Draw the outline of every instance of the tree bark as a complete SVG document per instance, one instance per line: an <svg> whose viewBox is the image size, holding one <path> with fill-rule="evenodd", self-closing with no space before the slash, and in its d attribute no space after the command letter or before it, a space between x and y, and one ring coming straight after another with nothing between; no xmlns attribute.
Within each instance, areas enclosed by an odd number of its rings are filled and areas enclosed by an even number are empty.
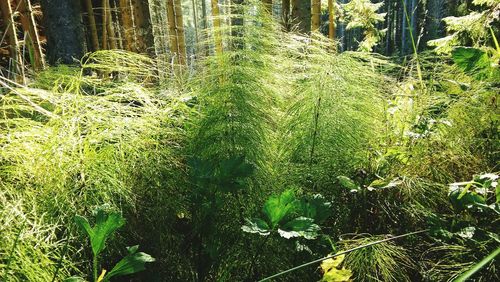
<svg viewBox="0 0 500 282"><path fill-rule="evenodd" d="M290 0L282 0L282 23L285 29L285 30L289 31L290 27Z"/></svg>
<svg viewBox="0 0 500 282"><path fill-rule="evenodd" d="M45 62L43 57L43 53L34 16L30 0L18 0L18 10L20 17L21 24L23 28L25 35L27 34L29 37L29 42L31 43L33 50L34 62L34 66L33 66L35 70L42 70L45 66Z"/></svg>
<svg viewBox="0 0 500 282"><path fill-rule="evenodd" d="M179 50L178 39L176 29L175 17L174 0L167 0L167 12L168 24L169 32L170 46L170 50L172 53L175 59L175 63L178 63L179 54Z"/></svg>
<svg viewBox="0 0 500 282"><path fill-rule="evenodd" d="M218 4L218 0L211 0L212 13L213 19L214 38L215 48L215 53L220 55L223 51L222 37L221 30L221 23L219 6Z"/></svg>
<svg viewBox="0 0 500 282"><path fill-rule="evenodd" d="M97 29L92 1L93 0L85 0L85 4L87 13L89 27L91 35L92 52L93 51L98 51L100 48L99 39Z"/></svg>
<svg viewBox="0 0 500 282"><path fill-rule="evenodd" d="M186 49L185 34L183 20L182 5L182 1L180 0L173 0L175 1L174 5L175 11L175 23L177 36L179 56L179 63L182 65L186 65L187 61L187 54Z"/></svg>
<svg viewBox="0 0 500 282"><path fill-rule="evenodd" d="M321 0L312 0L311 20L311 30L315 32L319 32L320 25L321 9Z"/></svg>
<svg viewBox="0 0 500 282"><path fill-rule="evenodd" d="M334 40L336 35L336 21L334 4L334 0L328 0L329 21L329 38L332 40Z"/></svg>
<svg viewBox="0 0 500 282"><path fill-rule="evenodd" d="M83 56L85 52L83 27L81 19L81 10L80 1L54 0L41 0L41 5L43 14L45 31L47 39L47 59L50 64L55 64L59 63L68 64L73 64Z"/></svg>
<svg viewBox="0 0 500 282"><path fill-rule="evenodd" d="M117 49L116 38L116 34L113 26L113 22L111 10L111 6L109 2L109 0L105 0L105 4L106 4L104 11L104 13L106 17L106 23L105 27L107 31L109 43L109 48L113 50L113 49Z"/></svg>
<svg viewBox="0 0 500 282"><path fill-rule="evenodd" d="M135 46L136 40L133 17L133 12L130 0L120 0L119 4L120 8L120 14L122 25L124 37L125 45L125 49L129 51L137 51Z"/></svg>
<svg viewBox="0 0 500 282"><path fill-rule="evenodd" d="M293 23L298 26L297 27L298 31L302 33L307 33L311 31L311 1L307 0L306 1L302 0L293 0L292 5L292 13Z"/></svg>
<svg viewBox="0 0 500 282"><path fill-rule="evenodd" d="M10 1L2 0L0 2L0 10L2 14L5 33L6 33L9 45L9 51L10 57L13 63L14 77L17 81L22 72L22 60L19 48L19 43L17 38L17 34L13 14L12 7Z"/></svg>

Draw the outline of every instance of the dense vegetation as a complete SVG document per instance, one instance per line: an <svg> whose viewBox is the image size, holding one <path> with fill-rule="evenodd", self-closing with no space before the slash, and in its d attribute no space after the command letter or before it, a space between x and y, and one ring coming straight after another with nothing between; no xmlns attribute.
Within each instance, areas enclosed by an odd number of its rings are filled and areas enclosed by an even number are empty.
<svg viewBox="0 0 500 282"><path fill-rule="evenodd" d="M137 49L104 48L87 53L77 62L71 52L79 48L67 48L67 58L48 41L51 67L30 69L26 74L15 73L15 63L3 68L0 85L0 281L256 281L302 264L306 265L272 279L276 281L499 281L500 226L499 129L500 51L498 29L500 5L497 0L475 0L473 11L445 19L448 36L427 38L435 49L419 47L413 16L406 13L408 38L400 53L389 57L380 54L395 44L384 40L382 5L358 0L322 12L343 11L343 25L360 42L348 47L321 34L324 17L312 22L311 34L292 21L284 23L272 16L272 1L245 1L223 6L219 15L212 13L215 22L208 27L205 14L203 29L187 29L188 50L181 54L183 35L175 38L177 52L161 53L165 44L172 48L172 34L161 41L162 27L152 28L155 54L143 54ZM274 16L283 9L274 0ZM153 14L151 24L162 18ZM55 33L47 26L46 35ZM154 7L150 12L164 13ZM149 1L151 8L159 2Z"/></svg>

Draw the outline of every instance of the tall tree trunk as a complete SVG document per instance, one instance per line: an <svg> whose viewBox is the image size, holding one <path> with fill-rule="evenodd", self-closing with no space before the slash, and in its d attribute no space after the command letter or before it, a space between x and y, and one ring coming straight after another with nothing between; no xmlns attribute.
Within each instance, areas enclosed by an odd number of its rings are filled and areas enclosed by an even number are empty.
<svg viewBox="0 0 500 282"><path fill-rule="evenodd" d="M93 51L98 51L100 48L99 39L97 29L92 1L93 0L85 0L85 6L87 13L89 27L91 35L92 52Z"/></svg>
<svg viewBox="0 0 500 282"><path fill-rule="evenodd" d="M20 20L25 34L29 34L29 41L32 45L34 61L34 66L35 70L39 70L44 68L45 64L43 56L43 53L33 12L30 0L18 0L18 11L20 16Z"/></svg>
<svg viewBox="0 0 500 282"><path fill-rule="evenodd" d="M215 49L215 53L220 55L223 51L221 28L220 9L219 10L218 0L211 0L211 4L213 21L214 37Z"/></svg>
<svg viewBox="0 0 500 282"><path fill-rule="evenodd" d="M328 0L329 21L329 37L332 41L333 40L335 39L336 31L336 21L334 5L334 1L332 0Z"/></svg>
<svg viewBox="0 0 500 282"><path fill-rule="evenodd" d="M195 46L194 50L195 56L199 47L199 43L200 39L199 40L198 23L197 12L197 8L195 0L192 0L193 18L194 27L195 33Z"/></svg>
<svg viewBox="0 0 500 282"><path fill-rule="evenodd" d="M107 50L109 45L108 43L109 39L108 41L107 23L108 19L106 9L107 11L107 6L108 0L102 0L101 12L102 20L102 48L105 50Z"/></svg>
<svg viewBox="0 0 500 282"><path fill-rule="evenodd" d="M407 25L408 5L408 0L400 0L403 2L403 6L401 22L401 55L405 55L407 52L407 33L408 29Z"/></svg>
<svg viewBox="0 0 500 282"><path fill-rule="evenodd" d="M175 63L178 63L179 53L179 47L177 34L176 29L175 17L174 0L167 0L167 13L168 23L169 33L170 45L170 49L175 59Z"/></svg>
<svg viewBox="0 0 500 282"><path fill-rule="evenodd" d="M290 0L282 0L282 16L281 18L283 25L288 32L290 29L290 7L291 5Z"/></svg>
<svg viewBox="0 0 500 282"><path fill-rule="evenodd" d="M9 45L9 52L13 67L14 75L13 75L16 80L19 80L20 77L22 77L22 60L19 48L19 43L17 37L17 33L14 20L12 8L10 0L0 0L0 10L2 14L5 33L6 33Z"/></svg>
<svg viewBox="0 0 500 282"><path fill-rule="evenodd" d="M106 9L104 10L106 17L106 28L108 36L109 44L110 49L117 49L116 39L116 35L113 24L113 20L111 10L111 6L109 0L105 0L106 4Z"/></svg>
<svg viewBox="0 0 500 282"><path fill-rule="evenodd" d="M311 30L315 32L319 32L320 27L321 11L321 0L312 0L311 20Z"/></svg>
<svg viewBox="0 0 500 282"><path fill-rule="evenodd" d="M179 63L182 65L186 65L187 61L186 43L185 38L185 34L183 20L182 5L182 1L180 0L173 0L175 1L174 5L175 9L175 18L176 30L178 39L179 57Z"/></svg>
<svg viewBox="0 0 500 282"><path fill-rule="evenodd" d="M387 7L386 26L387 29L385 41L385 54L389 56L392 52L391 43L392 45L393 25L393 18L394 12L393 1L391 0L387 0Z"/></svg>
<svg viewBox="0 0 500 282"><path fill-rule="evenodd" d="M54 0L41 0L42 9L44 20L45 33L47 38L47 59L50 64L55 64L59 63L68 64L73 64L83 56L85 52L83 27L81 19L81 10L80 1Z"/></svg>
<svg viewBox="0 0 500 282"><path fill-rule="evenodd" d="M130 1L131 0L120 0L119 4L120 8L120 13L123 30L125 45L126 50L135 52L137 51L136 44L136 38L135 34L134 21L133 19L134 15Z"/></svg>
<svg viewBox="0 0 500 282"><path fill-rule="evenodd" d="M293 0L292 5L292 19L294 24L297 25L298 31L302 33L306 33L310 32L311 28L311 1L307 0Z"/></svg>
<svg viewBox="0 0 500 282"><path fill-rule="evenodd" d="M144 53L148 52L148 50L153 44L152 26L149 11L149 1L143 0L130 0L131 5L134 24L134 33L136 41L135 48L136 52Z"/></svg>

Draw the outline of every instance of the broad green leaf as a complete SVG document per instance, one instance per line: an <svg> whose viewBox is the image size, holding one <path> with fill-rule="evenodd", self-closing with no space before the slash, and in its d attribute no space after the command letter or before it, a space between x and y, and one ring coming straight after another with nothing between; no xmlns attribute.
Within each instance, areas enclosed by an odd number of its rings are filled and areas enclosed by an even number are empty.
<svg viewBox="0 0 500 282"><path fill-rule="evenodd" d="M134 246L128 248L129 255L128 255L118 262L108 274L104 277L104 281L109 281L112 277L121 276L125 275L132 274L145 270L145 264L156 261L153 257L148 254L141 252L137 252L139 246Z"/></svg>
<svg viewBox="0 0 500 282"><path fill-rule="evenodd" d="M275 195L270 197L265 203L263 208L263 212L267 219L270 224L271 229L275 229L280 222L290 213L296 208L298 200L296 199L294 191L291 189L285 191L280 195Z"/></svg>
<svg viewBox="0 0 500 282"><path fill-rule="evenodd" d="M345 176L338 176L337 178L341 186L347 189L351 192L358 192L360 189L360 187L353 181L349 178Z"/></svg>
<svg viewBox="0 0 500 282"><path fill-rule="evenodd" d="M486 52L482 50L476 48L468 47L456 47L452 52L452 58L455 64L465 72L471 74L475 74L479 78L487 76L490 69L490 61L488 56Z"/></svg>
<svg viewBox="0 0 500 282"><path fill-rule="evenodd" d="M256 233L260 235L266 236L270 234L270 232L269 225L263 220L259 218L255 218L251 220L247 219L246 218L247 224L247 225L242 226L242 230L245 232L252 233Z"/></svg>
<svg viewBox="0 0 500 282"><path fill-rule="evenodd" d="M316 224L315 224L313 219L304 217L299 217L284 224L282 228L278 229L279 234L283 237L287 239L295 237L303 237L306 239L314 239L318 236L318 231L320 231L320 227Z"/></svg>
<svg viewBox="0 0 500 282"><path fill-rule="evenodd" d="M77 215L74 218L75 223L84 231L85 231L88 237L91 238L93 235L93 231L87 219L84 217Z"/></svg>
<svg viewBox="0 0 500 282"><path fill-rule="evenodd" d="M323 273L323 277L321 281L328 282L345 282L352 281L351 279L352 275L352 271L348 269L344 268L339 268L344 259L346 255L341 255L336 257L325 260L322 262L321 267Z"/></svg>
<svg viewBox="0 0 500 282"><path fill-rule="evenodd" d="M94 255L99 255L105 247L105 242L110 235L119 228L125 224L125 219L119 213L115 212L109 213L103 209L98 209L96 217L96 223L94 227L91 227L87 219L84 217L77 215L74 219L77 225L83 230L84 230L89 237L91 243L92 249Z"/></svg>
<svg viewBox="0 0 500 282"><path fill-rule="evenodd" d="M459 211L463 210L477 204L486 204L484 197L472 191L468 191L464 194L462 194L463 190L459 187L454 189L449 193L449 197L450 201L455 209Z"/></svg>
<svg viewBox="0 0 500 282"><path fill-rule="evenodd" d="M317 223L321 223L325 221L332 213L331 207L332 203L327 201L321 194L316 194L312 196L307 196L300 200L299 207L300 205L300 214L305 217L312 218Z"/></svg>
<svg viewBox="0 0 500 282"><path fill-rule="evenodd" d="M373 181L367 188L370 191L377 189L382 189L395 187L401 184L403 182L397 178L391 180L389 179L378 179Z"/></svg>

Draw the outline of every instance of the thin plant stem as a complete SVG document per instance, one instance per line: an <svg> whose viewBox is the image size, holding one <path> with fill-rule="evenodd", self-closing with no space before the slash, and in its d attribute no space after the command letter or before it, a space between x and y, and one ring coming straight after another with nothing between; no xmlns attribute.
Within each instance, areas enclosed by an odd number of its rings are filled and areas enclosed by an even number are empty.
<svg viewBox="0 0 500 282"><path fill-rule="evenodd" d="M294 271L307 266L332 258L355 251L361 249L378 244L385 242L390 241L409 236L424 233L430 229L422 230L404 234L393 237L387 238L382 240L376 241L360 246L344 251L325 257L312 261L305 263L300 265L278 273L260 280L258 281L261 282L266 281Z"/></svg>

